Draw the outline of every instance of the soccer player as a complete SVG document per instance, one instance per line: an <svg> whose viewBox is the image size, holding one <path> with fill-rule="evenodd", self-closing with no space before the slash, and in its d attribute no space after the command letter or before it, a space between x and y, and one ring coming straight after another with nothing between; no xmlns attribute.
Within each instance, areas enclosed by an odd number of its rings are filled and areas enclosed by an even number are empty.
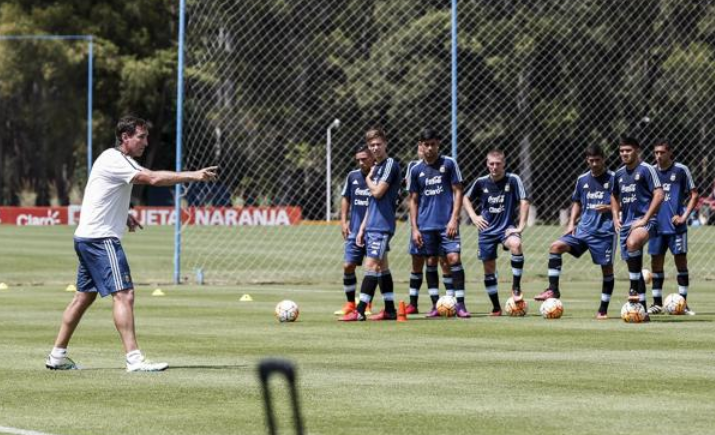
<svg viewBox="0 0 715 435"><path fill-rule="evenodd" d="M687 166L674 161L672 145L666 140L660 140L655 143L656 171L664 192L664 198L657 214L658 228L657 235L649 241L649 248L653 278L652 292L654 303L648 310L648 314L661 314L663 310L662 288L665 277L664 268L665 255L668 249L673 253L677 272L678 293L687 300L689 277L687 265L687 220L698 202L699 196L690 171ZM695 315L694 311L686 307L686 314ZM686 206L684 205L688 197Z"/></svg>
<svg viewBox="0 0 715 435"><path fill-rule="evenodd" d="M363 144L356 149L355 158L359 168L348 173L342 192L341 209L341 220L342 234L345 241L344 245L343 286L347 301L342 309L335 314L346 315L356 310L355 298L356 294L357 280L355 273L356 266L361 266L365 255L365 247L357 245L356 238L368 207L369 199L371 194L366 182L366 178L374 164L374 158L367 145Z"/></svg>
<svg viewBox="0 0 715 435"><path fill-rule="evenodd" d="M395 215L401 180L399 164L387 155L387 136L381 128L371 128L366 133L367 146L375 158L375 164L367 175L366 182L371 195L366 213L356 237L356 245L366 247L365 274L361 287L360 301L355 311L342 317L342 321L362 321L366 319L365 310L372 301L376 289L379 285L386 306L379 314L371 316L369 320L396 320L397 315L394 302L394 287L388 261L389 242L395 231L396 223Z"/></svg>
<svg viewBox="0 0 715 435"><path fill-rule="evenodd" d="M420 249L415 246L413 239L409 236L409 241L408 252L411 257L411 271L409 285L409 294L410 302L406 308L406 314L418 314L419 293L424 279L425 262L425 257L420 253ZM434 309L439 298L439 281L438 268L435 266L427 266L426 270L428 289L433 308ZM454 296L454 291L450 266L448 260L440 254L439 261L442 271L443 281L447 295ZM408 165L404 180L405 187L407 186L409 175L412 167L421 162L423 158L421 142L418 141L418 160L411 161Z"/></svg>
<svg viewBox="0 0 715 435"><path fill-rule="evenodd" d="M640 302L646 309L645 284L642 274L643 257L642 248L649 239L656 235L656 215L664 196L660 181L653 167L640 159L641 146L637 139L623 135L618 149L623 166L616 171L611 201L612 213L615 231L619 233L622 260L627 261L630 283L628 301L633 302Z"/></svg>
<svg viewBox="0 0 715 435"><path fill-rule="evenodd" d="M127 260L120 241L127 227L131 233L140 225L129 213L130 197L133 184L145 184L155 186L169 186L181 183L214 181L217 167L209 167L196 171L175 172L165 171L151 171L141 166L133 159L142 155L148 144L150 123L137 117L128 116L120 119L115 130L116 146L103 152L95 161L84 193L80 221L74 236L74 245L79 261L77 276L77 291L64 312L60 329L53 348L46 361L46 367L55 370L70 370L79 368L68 356L67 346L83 315L99 294L103 297L111 295L113 300L113 317L126 353L126 367L128 372L165 370L169 364L150 362L139 349L135 334L134 311L134 288Z"/></svg>
<svg viewBox="0 0 715 435"><path fill-rule="evenodd" d="M487 293L493 305L491 316L501 316L502 312L498 294L498 283L496 273L496 262L498 245L511 252L512 279L512 296L515 302L523 300L521 281L524 264L521 236L527 222L530 204L525 188L519 176L505 171L505 156L502 150L494 149L487 154L487 167L489 175L478 178L469 188L465 198L464 205L472 221L479 230L478 241L479 245L478 256L483 263L485 277L484 282ZM476 213L474 205L478 200L481 214ZM519 224L515 226L514 219L518 209Z"/></svg>
<svg viewBox="0 0 715 435"><path fill-rule="evenodd" d="M427 275L430 294L433 300L433 307L427 317L439 317L435 305L438 291L434 294L433 288L437 290L438 282L430 282L430 272L436 279L439 257L444 255L449 263L454 291L458 301L457 316L463 318L472 317L465 307L465 278L460 256L461 246L459 231L459 214L461 210L463 195L463 180L457 164L453 159L440 155L440 137L434 129L425 129L419 137L419 142L423 155L423 160L412 167L408 175L408 189L410 196L410 205L411 239L418 255L426 258L428 270Z"/></svg>
<svg viewBox="0 0 715 435"><path fill-rule="evenodd" d="M572 207L569 222L565 234L552 243L549 250L548 271L549 287L534 298L538 301L543 301L549 298L560 298L559 279L561 273L563 252L578 258L589 250L593 263L601 266L602 274L602 284L601 303L595 318L600 320L607 319L608 308L614 285L613 258L616 240L610 203L615 173L606 169L604 150L598 145L591 145L586 148L586 161L590 170L578 177L572 197ZM580 216L580 222L575 225Z"/></svg>

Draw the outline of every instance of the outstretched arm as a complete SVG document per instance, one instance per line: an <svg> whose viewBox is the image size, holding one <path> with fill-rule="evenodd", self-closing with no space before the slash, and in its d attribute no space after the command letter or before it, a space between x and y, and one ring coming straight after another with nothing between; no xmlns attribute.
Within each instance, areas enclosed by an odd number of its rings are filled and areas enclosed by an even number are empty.
<svg viewBox="0 0 715 435"><path fill-rule="evenodd" d="M217 177L216 169L219 167L211 166L195 171L184 171L180 172L166 171L153 171L145 169L136 174L132 180L132 184L139 184L155 186L170 186L183 183L194 182L206 182L215 181Z"/></svg>

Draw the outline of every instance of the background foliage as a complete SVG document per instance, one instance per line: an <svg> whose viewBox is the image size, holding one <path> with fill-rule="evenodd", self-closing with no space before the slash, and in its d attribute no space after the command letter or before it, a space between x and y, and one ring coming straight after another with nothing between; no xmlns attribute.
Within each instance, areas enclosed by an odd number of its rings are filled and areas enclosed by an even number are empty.
<svg viewBox="0 0 715 435"><path fill-rule="evenodd" d="M714 141L711 123L715 89L715 7L712 0L657 0L566 2L549 0L459 1L459 158L468 181L482 172L481 159L488 148L499 145L511 155L511 169L519 171L539 204L550 203L540 209L542 219L553 221L570 200L559 184L584 170L580 164L562 166L563 161L579 161L585 144L600 143L608 149L613 167L617 162L614 146L620 132L633 131L647 143L657 136L668 136L682 149L677 158L690 166L702 190L711 184L709 144ZM320 218L325 204L309 194L321 188L325 176L321 165L294 165L296 159L305 162L323 149L325 128L335 116L344 121L336 140L335 155L348 155L370 123L381 123L390 132L392 152L404 161L413 159L416 131L428 124L443 130L449 144L450 1L376 0L249 0L237 3L189 1L189 23L223 29L224 22L210 17L220 16L239 22L241 31L223 35L219 42L232 54L201 65L208 45L192 41L187 54L189 87L204 83L210 93L223 92L231 117L202 112L191 128L206 131L202 144L191 145L212 155L216 127L222 128L220 161L236 161L242 176L229 182L231 190L249 197L262 197L266 186L283 185L287 179L304 180L285 187L283 196L304 207L306 218ZM151 119L156 125L144 163L155 168L173 167L177 22L177 2L168 0L78 1L6 0L0 7L0 34L93 34L96 39L94 128L97 152L113 143L112 126L121 114L133 112ZM35 204L69 203L71 188L81 186L86 176L84 143L86 46L79 42L0 42L0 204L19 204L22 189L36 192ZM247 163L268 157L283 164L277 170L263 171ZM352 164L346 159L333 170L343 174ZM200 111L189 102L185 108L189 117ZM286 198L270 197L268 202L283 203Z"/></svg>

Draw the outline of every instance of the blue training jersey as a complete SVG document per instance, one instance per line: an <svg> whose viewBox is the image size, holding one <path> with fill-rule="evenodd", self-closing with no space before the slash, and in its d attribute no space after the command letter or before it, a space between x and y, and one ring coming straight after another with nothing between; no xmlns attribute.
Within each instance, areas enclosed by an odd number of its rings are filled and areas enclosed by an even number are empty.
<svg viewBox="0 0 715 435"><path fill-rule="evenodd" d="M484 176L477 179L469 188L466 195L476 208L477 202L481 209L480 215L490 224L487 229L480 231L480 235L501 235L510 227L516 227L515 218L518 214L520 200L528 200L527 193L519 176L511 173L506 173L502 179L496 182L492 180L490 176Z"/></svg>
<svg viewBox="0 0 715 435"><path fill-rule="evenodd" d="M619 200L621 207L621 221L623 226L630 226L632 222L636 221L644 216L648 210L653 197L653 193L657 188L661 188L661 184L654 167L644 162L640 162L633 170L629 170L626 166L623 166L616 171L613 192L614 196Z"/></svg>
<svg viewBox="0 0 715 435"><path fill-rule="evenodd" d="M685 165L678 163L674 163L669 168L663 169L656 167L656 172L661 183L664 193L664 199L657 214L658 226L658 232L664 234L680 234L687 231L687 222L676 227L672 222L672 218L677 215L681 215L685 211L686 205L695 186L690 170Z"/></svg>
<svg viewBox="0 0 715 435"><path fill-rule="evenodd" d="M366 231L376 231L394 234L396 225L395 218L395 214L400 188L401 178L399 164L392 158L388 158L377 164L373 172L373 181L377 184L383 182L387 183L389 187L383 196L379 199L373 196L370 197L367 213Z"/></svg>
<svg viewBox="0 0 715 435"><path fill-rule="evenodd" d="M581 217L578 226L579 231L594 235L614 235L614 226L611 212L599 212L595 210L596 206L605 204L610 206L611 193L613 188L614 178L614 172L608 170L596 177L589 171L579 176L571 200L581 204Z"/></svg>
<svg viewBox="0 0 715 435"><path fill-rule="evenodd" d="M452 187L463 182L462 176L456 161L449 157L439 156L437 160L431 165L423 161L411 167L408 177L407 188L410 194L415 193L419 194L419 203L417 221L418 228L423 231L445 230L451 218L454 204L454 200Z"/></svg>
<svg viewBox="0 0 715 435"><path fill-rule="evenodd" d="M349 214L350 223L349 227L350 233L350 237L356 237L368 207L369 199L371 194L366 182L365 177L360 170L355 170L350 172L346 178L344 186L342 190L342 197L346 198L350 206L350 216Z"/></svg>

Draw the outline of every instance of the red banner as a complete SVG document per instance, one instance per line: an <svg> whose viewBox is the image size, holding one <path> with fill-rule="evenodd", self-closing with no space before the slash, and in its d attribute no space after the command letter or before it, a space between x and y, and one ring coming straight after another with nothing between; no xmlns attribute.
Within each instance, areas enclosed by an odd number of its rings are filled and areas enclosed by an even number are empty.
<svg viewBox="0 0 715 435"><path fill-rule="evenodd" d="M245 207L241 208L225 207L193 207L182 209L181 218L183 224L206 226L276 226L299 225L302 219L302 211L300 207L288 206L284 207ZM78 225L81 209L80 205L67 207L0 207L0 224L5 225L37 226L48 225ZM176 219L174 207L140 207L133 208L130 212L138 219L142 226L163 225L174 225Z"/></svg>

